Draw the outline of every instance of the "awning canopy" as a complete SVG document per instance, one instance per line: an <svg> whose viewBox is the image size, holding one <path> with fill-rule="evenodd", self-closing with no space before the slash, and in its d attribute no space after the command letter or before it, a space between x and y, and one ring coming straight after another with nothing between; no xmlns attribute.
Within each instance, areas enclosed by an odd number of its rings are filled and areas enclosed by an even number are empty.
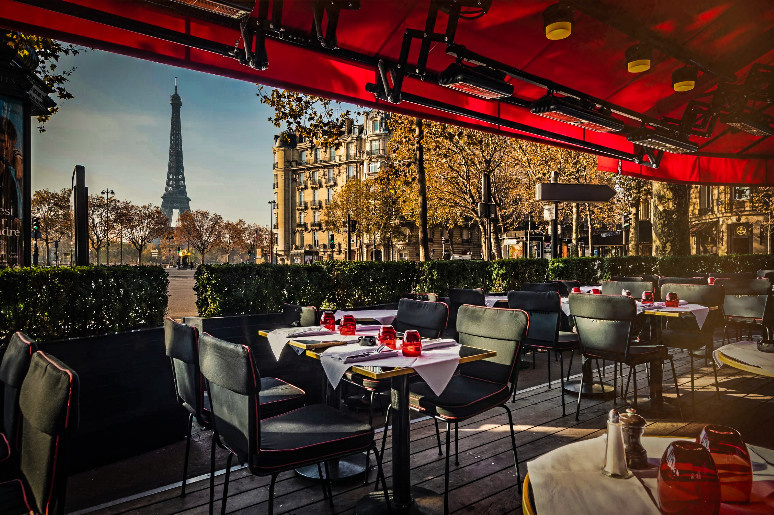
<svg viewBox="0 0 774 515"><path fill-rule="evenodd" d="M551 0L177 0L0 0L0 26L164 63L378 108L594 153L602 169L659 180L702 183L774 184L774 4L769 0L647 0L633 3L616 0L567 0L559 7ZM638 44L651 59L650 70L637 74L627 71L627 51ZM560 40L546 39L546 23L562 28L567 11L572 22L571 36ZM676 81L696 86L688 92L674 92L673 75ZM572 125L556 119L572 119L582 125Z"/></svg>

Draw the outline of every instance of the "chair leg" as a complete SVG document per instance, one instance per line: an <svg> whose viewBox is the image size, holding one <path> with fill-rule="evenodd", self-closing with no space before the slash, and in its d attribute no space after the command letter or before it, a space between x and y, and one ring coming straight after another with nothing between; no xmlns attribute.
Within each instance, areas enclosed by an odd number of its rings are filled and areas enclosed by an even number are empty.
<svg viewBox="0 0 774 515"><path fill-rule="evenodd" d="M227 460L225 475L224 483L222 500L221 505L221 515L225 515L226 511L226 507L228 494L228 487L229 483L231 466L234 454L229 453Z"/></svg>
<svg viewBox="0 0 774 515"><path fill-rule="evenodd" d="M676 398L679 410L680 410L680 417L683 421L683 416L681 404L679 396L679 390L675 367L673 359L670 354L669 359L673 375L673 379L675 387L676 393Z"/></svg>
<svg viewBox="0 0 774 515"><path fill-rule="evenodd" d="M456 421L454 425L455 439L455 466L459 466L458 453L458 424Z"/></svg>
<svg viewBox="0 0 774 515"><path fill-rule="evenodd" d="M448 503L449 479L450 443L451 445L451 423L447 421L446 436L446 445L445 468L445 473L444 496L444 515L449 514Z"/></svg>
<svg viewBox="0 0 774 515"><path fill-rule="evenodd" d="M551 353L549 350L547 353L547 369L548 389L552 388L551 387Z"/></svg>
<svg viewBox="0 0 774 515"><path fill-rule="evenodd" d="M568 370L566 379L569 383L569 379L571 374L572 364L574 356L574 350L575 349L571 350L571 356L570 361L568 366Z"/></svg>
<svg viewBox="0 0 774 515"><path fill-rule="evenodd" d="M616 405L617 397L617 388L618 370L618 366L619 366L618 362L614 362L613 382L614 400L614 406Z"/></svg>
<svg viewBox="0 0 774 515"><path fill-rule="evenodd" d="M578 396L577 400L576 411L575 420L578 421L579 419L579 413L582 394L582 390L584 382L583 381L583 374L581 374L581 378L579 388Z"/></svg>
<svg viewBox="0 0 774 515"><path fill-rule="evenodd" d="M716 396L718 400L720 399L719 386L717 371L717 367L715 362L713 358L712 362L712 366L715 379L716 395Z"/></svg>
<svg viewBox="0 0 774 515"><path fill-rule="evenodd" d="M383 491L385 502L388 507L388 512L390 512L390 502L386 483L386 479L383 472L382 461L377 452L375 442L373 448L377 463L377 478L375 482L376 488L374 489L378 489L379 479L380 477L383 485Z"/></svg>
<svg viewBox="0 0 774 515"><path fill-rule="evenodd" d="M632 366L633 374L633 394L634 396L633 401L633 405L636 410L637 406L638 395L637 388L637 373L636 364L633 368Z"/></svg>
<svg viewBox="0 0 774 515"><path fill-rule="evenodd" d="M188 469L190 448L191 438L193 419L193 414L189 414L188 421L188 426L186 440L186 444L184 460L183 476L182 481L181 497L185 496L185 492L187 479L187 473Z"/></svg>
<svg viewBox="0 0 774 515"><path fill-rule="evenodd" d="M276 473L271 476L269 491L269 500L268 515L273 515L273 509L274 493L277 474Z"/></svg>
<svg viewBox="0 0 774 515"><path fill-rule="evenodd" d="M392 408L391 404L388 405L385 419L384 431L383 432L381 445L380 456L379 454L381 460L384 454L386 442L386 437Z"/></svg>
<svg viewBox="0 0 774 515"><path fill-rule="evenodd" d="M328 499L328 492L325 486L324 477L325 477L323 472L322 469L321 463L318 462L317 465L318 472L318 476L320 479L320 485L322 489L323 493L324 499Z"/></svg>
<svg viewBox="0 0 774 515"><path fill-rule="evenodd" d="M440 432L438 422L438 420L434 418L436 434L437 439L438 449L439 456L442 455L441 445Z"/></svg>
<svg viewBox="0 0 774 515"><path fill-rule="evenodd" d="M563 352L559 352L560 376L560 381L561 397L562 403L563 417L566 416L565 403L564 381L563 356Z"/></svg>
<svg viewBox="0 0 774 515"><path fill-rule="evenodd" d="M373 427L373 420L374 398L374 392L375 394L374 390L370 391L369 406L369 425Z"/></svg>
<svg viewBox="0 0 774 515"><path fill-rule="evenodd" d="M368 472L370 468L370 452L371 452L370 448L366 450L365 461L365 467L364 474L363 485L368 485Z"/></svg>
<svg viewBox="0 0 774 515"><path fill-rule="evenodd" d="M334 506L333 497L331 483L332 485L331 478L328 463L327 461L323 462L325 474L325 484L328 491L328 497L329 503L332 509Z"/></svg>
<svg viewBox="0 0 774 515"><path fill-rule="evenodd" d="M628 399L628 391L632 376L632 371L633 367L629 367L629 372L627 377L626 386L624 391L622 395L622 400L625 404L627 397Z"/></svg>
<svg viewBox="0 0 774 515"><path fill-rule="evenodd" d="M516 468L519 491L521 491L522 482L521 479L518 461L518 455L516 446L514 429L512 415L511 410L505 405L501 405L506 411L508 415L511 434L512 445L514 456L514 463Z"/></svg>
<svg viewBox="0 0 774 515"><path fill-rule="evenodd" d="M212 515L214 507L214 498L215 466L215 449L217 437L217 433L213 432L211 444L210 463L210 481L209 488L210 486L209 499L209 514Z"/></svg>

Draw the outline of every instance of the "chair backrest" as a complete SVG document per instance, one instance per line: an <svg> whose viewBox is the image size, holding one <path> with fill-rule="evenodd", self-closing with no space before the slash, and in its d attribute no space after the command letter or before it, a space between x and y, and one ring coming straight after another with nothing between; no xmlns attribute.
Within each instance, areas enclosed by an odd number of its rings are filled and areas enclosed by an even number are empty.
<svg viewBox="0 0 774 515"><path fill-rule="evenodd" d="M456 327L457 314L460 307L465 304L480 306L485 306L485 295L483 289L449 289L449 312L448 325L453 328Z"/></svg>
<svg viewBox="0 0 774 515"><path fill-rule="evenodd" d="M407 292L402 294L401 298L421 301L438 302L438 294L430 292L418 293L411 292Z"/></svg>
<svg viewBox="0 0 774 515"><path fill-rule="evenodd" d="M484 380L505 385L514 377L514 372L521 343L524 339L529 325L529 318L526 312L513 309L490 308L479 306L465 305L460 307L457 322L458 341L463 345L482 349L495 351L497 355L493 357L460 365L460 373Z"/></svg>
<svg viewBox="0 0 774 515"><path fill-rule="evenodd" d="M649 281L640 281L606 281L601 283L601 292L605 295L621 295L623 290L629 290L633 298L639 299L644 291L653 291L653 285Z"/></svg>
<svg viewBox="0 0 774 515"><path fill-rule="evenodd" d="M205 423L202 417L204 410L204 387L199 366L199 339L198 330L194 327L179 323L167 317L164 322L166 355L170 357L177 398L179 403L195 416L200 424Z"/></svg>
<svg viewBox="0 0 774 515"><path fill-rule="evenodd" d="M670 292L676 292L680 300L684 300L690 303L698 304L712 308L722 308L725 298L725 291L723 287L719 285L669 283L662 286L661 290L662 298L666 298L666 295ZM703 333L711 335L715 328L721 324L723 319L723 309L711 309L700 331ZM686 330L699 331L698 325L695 319L691 318L681 318L668 321L670 327L675 329Z"/></svg>
<svg viewBox="0 0 774 515"><path fill-rule="evenodd" d="M9 443L14 450L18 449L18 431L20 423L19 397L24 379L28 371L31 359L37 348L36 343L22 332L16 332L12 336L7 346L0 365L0 381L3 387L3 415L0 426Z"/></svg>
<svg viewBox="0 0 774 515"><path fill-rule="evenodd" d="M636 303L633 298L616 295L603 295L571 294L569 298L570 310L575 320L579 340L584 352L610 359L619 360L626 359L630 345L632 325L636 315Z"/></svg>
<svg viewBox="0 0 774 515"><path fill-rule="evenodd" d="M208 387L215 430L226 446L235 453L242 463L257 453L260 440L260 408L259 404L260 376L250 349L247 345L230 343L203 332L200 338L200 367Z"/></svg>
<svg viewBox="0 0 774 515"><path fill-rule="evenodd" d="M771 285L768 279L737 280L731 279L718 279L715 284L723 287L725 291L723 309L725 316L765 319L771 318Z"/></svg>
<svg viewBox="0 0 774 515"><path fill-rule="evenodd" d="M318 310L313 306L302 306L285 303L283 306L283 317L285 325L292 327L307 327L319 324Z"/></svg>
<svg viewBox="0 0 774 515"><path fill-rule="evenodd" d="M404 298L399 300L397 315L392 325L395 327L396 331L403 332L407 330L417 330L423 338L438 338L447 326L449 308L445 303L437 302L429 302Z"/></svg>
<svg viewBox="0 0 774 515"><path fill-rule="evenodd" d="M79 422L79 379L77 373L57 359L39 351L32 356L28 373L23 382L20 395L21 425L21 445L19 455L20 470L31 495L30 504L40 513L64 512L64 502L70 446Z"/></svg>
<svg viewBox="0 0 774 515"><path fill-rule="evenodd" d="M707 279L702 277L660 277L658 283L658 287L661 291L663 285L668 284L680 284L703 285L707 285Z"/></svg>
<svg viewBox="0 0 774 515"><path fill-rule="evenodd" d="M524 310L529 315L529 324L526 336L529 340L554 344L557 340L560 322L561 302L560 296L554 292L510 291L508 295L508 308Z"/></svg>
<svg viewBox="0 0 774 515"><path fill-rule="evenodd" d="M556 282L558 282L560 286L560 290L559 293L561 297L568 297L570 293L574 287L581 287L580 282L576 280L560 280Z"/></svg>
<svg viewBox="0 0 774 515"><path fill-rule="evenodd" d="M562 287L560 282L556 281L550 281L552 282L534 283L523 283L521 287L521 291L542 292L555 292L559 293Z"/></svg>

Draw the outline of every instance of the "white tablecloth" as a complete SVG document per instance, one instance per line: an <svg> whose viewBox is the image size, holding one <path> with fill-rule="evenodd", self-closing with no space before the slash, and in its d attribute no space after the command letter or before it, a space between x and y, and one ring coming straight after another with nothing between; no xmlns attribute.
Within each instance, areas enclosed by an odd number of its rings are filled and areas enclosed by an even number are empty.
<svg viewBox="0 0 774 515"><path fill-rule="evenodd" d="M761 368L763 373L769 375L774 375L774 353L766 353L757 350L757 342L753 341L742 341L731 343L716 349L713 353L718 368L725 364L718 359L718 353L721 352L725 355L748 366Z"/></svg>
<svg viewBox="0 0 774 515"><path fill-rule="evenodd" d="M357 341L357 337L343 337L336 332L332 332L321 326L312 326L308 327L295 327L275 329L268 333L267 337L272 351L276 359L278 359L283 349L289 340L298 338L311 337L315 337L315 340L322 341L341 341L345 338L353 338Z"/></svg>
<svg viewBox="0 0 774 515"><path fill-rule="evenodd" d="M602 474L606 439L605 435L600 437L566 445L528 462L528 469L538 515L582 514L599 515L627 513L625 515L659 514L657 486L657 467L666 448L675 438L643 437L642 442L647 451L651 469L644 471L634 471L636 476L626 479L613 479ZM774 468L761 457L771 454L769 450L748 445L754 472L754 481L770 480L774 472ZM753 498L761 503L765 500Z"/></svg>
<svg viewBox="0 0 774 515"><path fill-rule="evenodd" d="M391 325L397 315L397 309L376 309L374 310L361 310L351 311L339 310L335 312L335 318L337 321L342 319L346 315L352 315L357 319L373 319L384 325Z"/></svg>
<svg viewBox="0 0 774 515"><path fill-rule="evenodd" d="M664 302L656 302L651 305L644 305L639 301L637 301L637 312L641 313L646 310L655 310L669 312L689 312L693 313L700 329L702 327L709 313L709 309L708 307L695 304L689 304L682 300L681 299L679 307L675 308L666 308ZM564 313L569 316L571 314L568 297L561 300L561 307Z"/></svg>

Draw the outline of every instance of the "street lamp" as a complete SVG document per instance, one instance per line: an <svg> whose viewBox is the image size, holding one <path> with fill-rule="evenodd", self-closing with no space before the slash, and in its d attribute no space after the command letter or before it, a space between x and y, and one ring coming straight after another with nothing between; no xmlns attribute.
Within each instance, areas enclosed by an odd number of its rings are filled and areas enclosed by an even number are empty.
<svg viewBox="0 0 774 515"><path fill-rule="evenodd" d="M106 265L109 265L109 208L110 196L115 196L115 192L111 189L102 190L101 194L105 195L106 199L106 217L105 221L106 229Z"/></svg>
<svg viewBox="0 0 774 515"><path fill-rule="evenodd" d="M276 200L267 201L270 206L270 210L269 239L269 259L270 263L274 263L273 248L273 243L274 237L273 233L274 213L277 204Z"/></svg>

